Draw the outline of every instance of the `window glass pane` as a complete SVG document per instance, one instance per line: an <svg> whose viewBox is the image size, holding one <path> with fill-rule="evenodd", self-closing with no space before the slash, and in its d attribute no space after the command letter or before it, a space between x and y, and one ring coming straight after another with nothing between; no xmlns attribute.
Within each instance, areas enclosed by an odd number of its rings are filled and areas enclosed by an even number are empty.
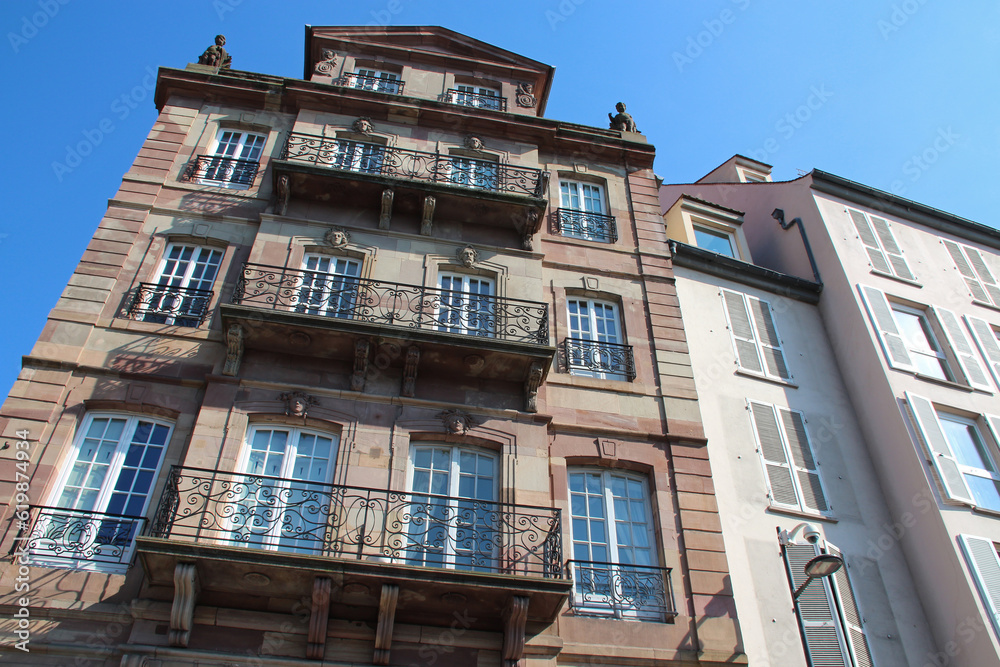
<svg viewBox="0 0 1000 667"><path fill-rule="evenodd" d="M736 258L736 253L731 235L723 232L695 225L694 227L695 239L697 247L729 257Z"/></svg>
<svg viewBox="0 0 1000 667"><path fill-rule="evenodd" d="M939 414L939 419L943 430L960 464L979 469L995 472L995 467L991 458L986 450L978 430L974 424L956 420Z"/></svg>
<svg viewBox="0 0 1000 667"><path fill-rule="evenodd" d="M965 479L971 490L978 506L993 510L1000 511L1000 483L990 478L970 474L966 474Z"/></svg>

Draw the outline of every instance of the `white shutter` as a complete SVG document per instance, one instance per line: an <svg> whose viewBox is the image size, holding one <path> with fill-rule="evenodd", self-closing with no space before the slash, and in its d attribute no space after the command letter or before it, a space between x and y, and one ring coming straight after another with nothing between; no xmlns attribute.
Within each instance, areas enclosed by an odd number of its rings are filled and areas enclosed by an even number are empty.
<svg viewBox="0 0 1000 667"><path fill-rule="evenodd" d="M753 317L761 355L765 362L767 374L786 380L791 378L785 360L780 340L769 303L755 297L747 296L748 305Z"/></svg>
<svg viewBox="0 0 1000 667"><path fill-rule="evenodd" d="M892 267L892 272L898 277L907 280L915 280L915 277L909 269L900 246L897 244L887 220L875 216L871 216L872 224L884 250Z"/></svg>
<svg viewBox="0 0 1000 667"><path fill-rule="evenodd" d="M756 373L763 373L763 367L758 351L758 347L750 317L743 294L738 293L727 290L722 290L729 328L731 333L739 367L742 369Z"/></svg>
<svg viewBox="0 0 1000 667"><path fill-rule="evenodd" d="M807 653L812 667L852 667L842 636L838 615L826 582L822 577L810 581L796 601L796 606L805 636ZM787 570L791 580L793 593L806 581L805 566L810 560L821 553L816 545L799 545L791 544L783 547L783 554Z"/></svg>
<svg viewBox="0 0 1000 667"><path fill-rule="evenodd" d="M958 359L962 370L970 386L992 393L992 386L983 368L975 354L974 348L966 336L958 318L952 311L938 307L934 309L953 351Z"/></svg>
<svg viewBox="0 0 1000 667"><path fill-rule="evenodd" d="M985 360L995 381L1000 387L1000 347L993 329L987 321L966 314L965 320L982 355Z"/></svg>
<svg viewBox="0 0 1000 667"><path fill-rule="evenodd" d="M802 501L806 509L825 513L829 510L816 465L807 436L804 417L801 412L778 408L781 415L784 432L793 463L794 463Z"/></svg>
<svg viewBox="0 0 1000 667"><path fill-rule="evenodd" d="M930 458L947 496L951 499L971 504L975 502L960 470L955 457L941 427L932 404L928 399L906 392L905 396L917 429L929 453Z"/></svg>
<svg viewBox="0 0 1000 667"><path fill-rule="evenodd" d="M871 267L875 270L882 273L891 274L892 270L865 215L859 211L853 210L848 210L849 214L857 230L860 239L865 247L869 257Z"/></svg>
<svg viewBox="0 0 1000 667"><path fill-rule="evenodd" d="M911 372L916 372L916 368L910 359L905 342L899 332L890 305L883 292L875 288L859 284L858 288L868 311L873 327L877 334L885 355L890 367Z"/></svg>
<svg viewBox="0 0 1000 667"><path fill-rule="evenodd" d="M968 535L959 535L959 539L971 572L979 590L983 604L993 623L994 631L1000 634L1000 560L992 540Z"/></svg>
<svg viewBox="0 0 1000 667"><path fill-rule="evenodd" d="M969 261L987 292L993 305L1000 306L1000 289L992 273L987 266L983 257L977 249L967 246L962 246L965 252Z"/></svg>
<svg viewBox="0 0 1000 667"><path fill-rule="evenodd" d="M750 414L758 444L758 449L764 468L770 497L773 504L799 509L800 505L793 478L793 472L786 453L776 415L772 405L749 401Z"/></svg>
<svg viewBox="0 0 1000 667"><path fill-rule="evenodd" d="M829 542L825 545L827 552L840 557L844 562L844 566L833 575L833 589L839 603L841 619L847 635L847 643L852 654L854 667L873 667L874 664L863 626L863 621L849 577L849 565L840 550Z"/></svg>
<svg viewBox="0 0 1000 667"><path fill-rule="evenodd" d="M986 289L980 281L976 272L968 260L964 251L957 243L949 240L942 240L962 276L965 280L974 300L980 302L988 304L993 303Z"/></svg>

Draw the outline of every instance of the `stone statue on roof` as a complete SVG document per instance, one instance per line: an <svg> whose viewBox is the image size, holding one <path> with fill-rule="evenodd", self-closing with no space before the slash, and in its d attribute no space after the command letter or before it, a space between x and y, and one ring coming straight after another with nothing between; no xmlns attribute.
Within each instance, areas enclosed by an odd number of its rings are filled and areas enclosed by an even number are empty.
<svg viewBox="0 0 1000 667"><path fill-rule="evenodd" d="M215 39L215 44L207 48L203 54L199 57L199 64L219 67L221 69L230 69L232 58L227 52L224 46L226 43L226 39L224 35L217 35Z"/></svg>
<svg viewBox="0 0 1000 667"><path fill-rule="evenodd" d="M612 115L609 111L610 129L631 132L639 132L631 115L626 112L626 106L622 101L616 104L617 115Z"/></svg>

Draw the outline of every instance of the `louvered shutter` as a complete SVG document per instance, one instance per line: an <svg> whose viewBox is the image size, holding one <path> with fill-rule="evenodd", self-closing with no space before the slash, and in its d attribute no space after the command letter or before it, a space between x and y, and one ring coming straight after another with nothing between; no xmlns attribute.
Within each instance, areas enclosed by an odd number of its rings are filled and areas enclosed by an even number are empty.
<svg viewBox="0 0 1000 667"><path fill-rule="evenodd" d="M1000 634L1000 560L992 540L968 535L959 536L967 562L975 580L980 593L983 604L992 620L994 631Z"/></svg>
<svg viewBox="0 0 1000 667"><path fill-rule="evenodd" d="M726 290L722 290L729 327L732 335L739 365L742 369L757 373L763 373L763 367L758 351L758 347L749 313L746 306L744 295Z"/></svg>
<svg viewBox="0 0 1000 667"><path fill-rule="evenodd" d="M858 288L863 298L874 328L876 332L890 367L911 372L916 372L916 368L911 361L906 345L897 327L890 305L883 292L870 286L859 285Z"/></svg>
<svg viewBox="0 0 1000 667"><path fill-rule="evenodd" d="M892 270L888 261L880 246L872 229L865 215L859 211L853 210L849 210L850 216L854 224L860 238L868 254L872 268L877 271L884 273L891 274Z"/></svg>
<svg viewBox="0 0 1000 667"><path fill-rule="evenodd" d="M845 653L846 647L843 643L838 616L826 582L821 577L810 581L796 601L796 605L806 642L807 653L812 667L852 667L849 658ZM783 546L783 554L794 592L806 581L805 567L810 560L821 553L816 545L789 545Z"/></svg>
<svg viewBox="0 0 1000 667"><path fill-rule="evenodd" d="M956 459L941 427L932 404L928 399L906 392L905 396L919 433L925 445L929 451L929 455L947 496L952 499L973 504L975 502L960 470Z"/></svg>
<svg viewBox="0 0 1000 667"><path fill-rule="evenodd" d="M796 469L796 477L798 481L803 503L807 509L825 513L829 510L815 462L809 443L802 413L779 408L781 416L787 443Z"/></svg>
<svg viewBox="0 0 1000 667"><path fill-rule="evenodd" d="M1000 290L994 277L979 250L965 245L963 248L972 266L988 294L993 305L1000 306Z"/></svg>
<svg viewBox="0 0 1000 667"><path fill-rule="evenodd" d="M967 259L961 247L955 242L948 240L943 240L943 242L961 274L965 280L974 300L984 303L991 304L991 299L985 288L981 283L976 273Z"/></svg>
<svg viewBox="0 0 1000 667"><path fill-rule="evenodd" d="M849 565L840 550L832 544L826 543L827 552L840 557L845 560L845 565L838 572L833 575L834 590L839 603L841 617L847 636L847 641L856 667L873 667L874 663L866 638L861 615L853 589L850 582Z"/></svg>
<svg viewBox="0 0 1000 667"><path fill-rule="evenodd" d="M992 375L998 386L1000 386L1000 347L993 329L989 323L982 319L966 315L966 322L981 353L986 361Z"/></svg>
<svg viewBox="0 0 1000 667"><path fill-rule="evenodd" d="M888 221L879 217L871 216L872 224L891 265L893 273L898 277L907 280L915 280L915 277L909 269L902 250L896 241Z"/></svg>
<svg viewBox="0 0 1000 667"><path fill-rule="evenodd" d="M748 303L752 314L760 347L761 356L765 359L766 372L770 375L785 379L790 379L790 374L787 367L780 340L769 303L755 297L747 296Z"/></svg>
<svg viewBox="0 0 1000 667"><path fill-rule="evenodd" d="M773 406L750 401L749 406L753 424L758 443L758 451L762 459L772 503L798 509L800 507L793 479L793 472L785 451L780 430Z"/></svg>
<svg viewBox="0 0 1000 667"><path fill-rule="evenodd" d="M976 355L973 347L965 333L958 318L952 311L938 307L934 309L953 351L958 359L961 367L969 385L992 393L992 387L986 374Z"/></svg>

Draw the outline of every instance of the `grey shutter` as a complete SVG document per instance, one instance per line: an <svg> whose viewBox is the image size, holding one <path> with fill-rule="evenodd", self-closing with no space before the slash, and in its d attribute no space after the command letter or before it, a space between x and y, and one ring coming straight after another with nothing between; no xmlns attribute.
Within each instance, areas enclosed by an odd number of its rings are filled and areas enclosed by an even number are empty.
<svg viewBox="0 0 1000 667"><path fill-rule="evenodd" d="M780 340L769 303L755 297L746 296L755 326L761 355L765 362L767 374L784 379L790 379L790 374L787 367Z"/></svg>
<svg viewBox="0 0 1000 667"><path fill-rule="evenodd" d="M1000 634L1000 560L993 542L989 539L967 535L959 535L959 539L971 572L979 590L983 604L992 621L995 633Z"/></svg>
<svg viewBox="0 0 1000 667"><path fill-rule="evenodd" d="M778 408L781 414L782 422L791 456L796 468L796 475L805 507L811 510L825 513L829 510L816 465L807 436L803 415L799 412Z"/></svg>
<svg viewBox="0 0 1000 667"><path fill-rule="evenodd" d="M992 393L992 386L985 372L976 355L973 347L965 333L958 318L952 311L935 306L934 310L965 376L970 386Z"/></svg>
<svg viewBox="0 0 1000 667"><path fill-rule="evenodd" d="M846 647L842 643L837 614L826 583L824 579L818 578L810 581L797 600L796 606L806 640L806 647L811 667L852 667L849 658L844 651ZM793 592L807 580L804 570L807 563L821 552L815 545L797 545L791 544L783 547L783 554L787 570L791 579Z"/></svg>
<svg viewBox="0 0 1000 667"><path fill-rule="evenodd" d="M909 269L901 249L897 244L887 220L875 216L871 216L872 224L892 267L893 273L900 278L907 280L915 280L915 277Z"/></svg>
<svg viewBox="0 0 1000 667"><path fill-rule="evenodd" d="M989 323L982 319L967 315L965 315L966 322L981 353L986 362L994 379L1000 387L1000 347L993 329Z"/></svg>
<svg viewBox="0 0 1000 667"><path fill-rule="evenodd" d="M848 211L860 238L868 254L871 266L874 270L891 275L892 270L865 215L859 211L853 210Z"/></svg>
<svg viewBox="0 0 1000 667"><path fill-rule="evenodd" d="M757 343L743 294L722 289L730 331L733 337L739 368L757 373L763 373L763 367L759 356Z"/></svg>
<svg viewBox="0 0 1000 667"><path fill-rule="evenodd" d="M956 459L941 427L932 404L928 399L906 392L905 395L917 429L925 445L929 451L929 455L947 496L951 499L971 504L975 502L960 470Z"/></svg>
<svg viewBox="0 0 1000 667"><path fill-rule="evenodd" d="M974 300L989 304L991 301L989 296L966 257L961 247L953 241L947 240L943 240L943 242L961 274L965 280Z"/></svg>
<svg viewBox="0 0 1000 667"><path fill-rule="evenodd" d="M794 508L800 508L791 466L787 458L774 408L774 406L750 401L749 406L755 433L758 443L758 451L762 459L772 503Z"/></svg>
<svg viewBox="0 0 1000 667"><path fill-rule="evenodd" d="M883 292L870 286L859 285L858 288L862 296L887 360L890 367L911 372L916 372L916 368L910 359L905 342L899 332L890 305Z"/></svg>
<svg viewBox="0 0 1000 667"><path fill-rule="evenodd" d="M863 626L863 621L849 577L849 566L841 551L832 544L827 543L827 552L840 557L845 561L844 565L833 577L834 588L840 607L841 617L846 633L848 642L856 667L873 667L874 664Z"/></svg>
<svg viewBox="0 0 1000 667"><path fill-rule="evenodd" d="M981 254L977 249L967 246L962 246L970 263L978 276L984 288L988 294L993 305L1000 306L1000 290L992 273L987 266L984 259Z"/></svg>

